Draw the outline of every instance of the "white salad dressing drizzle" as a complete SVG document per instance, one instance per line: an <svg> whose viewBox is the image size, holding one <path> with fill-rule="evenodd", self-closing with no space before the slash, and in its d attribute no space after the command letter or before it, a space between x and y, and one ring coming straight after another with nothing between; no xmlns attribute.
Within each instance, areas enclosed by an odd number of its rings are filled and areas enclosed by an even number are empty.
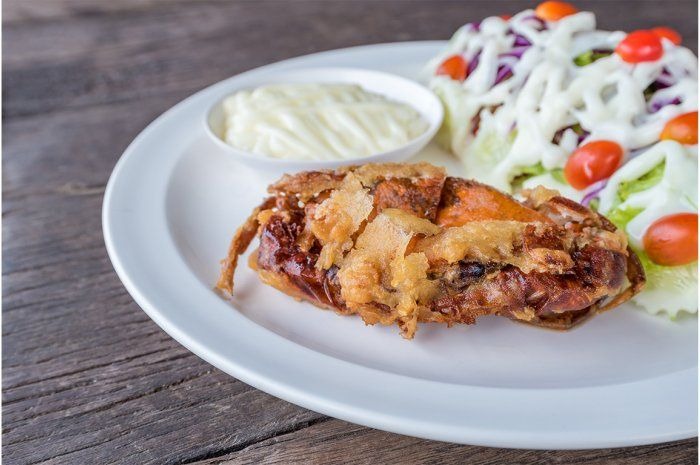
<svg viewBox="0 0 700 465"><path fill-rule="evenodd" d="M497 17L486 18L478 27L469 24L459 29L443 52L428 64L431 75L431 87L441 96L447 107L447 123L451 149L463 160L467 174L505 190L511 190L511 180L524 167L530 167L539 163L547 170L562 168L571 152L579 143L573 130L565 130L558 142L552 142L556 132L578 122L589 134L583 142L604 139L617 141L628 153L656 142L665 123L674 116L697 109L697 57L687 49L663 39L664 53L660 60L634 65L625 62L615 53L584 66L577 66L573 60L582 53L598 49L613 50L626 33L596 30L595 17L591 12L581 12L547 24L547 29L541 30L533 10L525 10L507 21ZM462 55L468 63L478 58L478 63L463 83L441 76L434 76L436 69L445 58L456 54ZM511 58L503 56L516 50L514 33L524 37L531 43L511 67L512 76L496 84L497 69ZM673 85L654 94L651 102L645 102L644 91L664 71ZM659 111L650 112L649 106L656 101L678 99L680 103L663 106ZM472 136L473 119L480 113L479 132ZM483 148L493 152L480 153Z"/></svg>
<svg viewBox="0 0 700 465"><path fill-rule="evenodd" d="M252 90L240 91L226 98L223 103L226 116L225 127L225 141L233 147L269 157L305 160L340 159L352 159L394 149L416 138L427 130L429 124L416 110L405 104L389 100L382 96L363 90L360 86L348 84L287 84L263 86Z"/></svg>

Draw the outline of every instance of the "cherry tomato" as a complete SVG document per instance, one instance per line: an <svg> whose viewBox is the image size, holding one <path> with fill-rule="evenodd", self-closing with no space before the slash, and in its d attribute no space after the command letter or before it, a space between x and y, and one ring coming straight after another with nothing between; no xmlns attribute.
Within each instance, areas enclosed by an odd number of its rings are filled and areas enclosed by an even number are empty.
<svg viewBox="0 0 700 465"><path fill-rule="evenodd" d="M621 146L613 141L600 140L587 143L575 150L569 158L564 169L564 175L569 184L575 188L581 190L596 182L610 177L620 165L623 157L623 150Z"/></svg>
<svg viewBox="0 0 700 465"><path fill-rule="evenodd" d="M507 14L503 14L498 16L505 21L507 21L511 19L512 17L511 15Z"/></svg>
<svg viewBox="0 0 700 465"><path fill-rule="evenodd" d="M573 14L577 13L578 9L566 2L550 0L540 3L535 10L535 15L539 18L546 21L556 21Z"/></svg>
<svg viewBox="0 0 700 465"><path fill-rule="evenodd" d="M698 214L692 213L681 213L664 216L650 225L643 238L644 249L651 260L659 265L674 266L689 264L698 260Z"/></svg>
<svg viewBox="0 0 700 465"><path fill-rule="evenodd" d="M631 63L637 63L651 61L655 61L662 57L663 53L663 48L660 37L652 31L643 30L640 30L629 33L618 45L614 51L625 61Z"/></svg>
<svg viewBox="0 0 700 465"><path fill-rule="evenodd" d="M436 72L437 75L445 75L454 80L464 81L467 76L467 62L461 55L454 55L447 58L438 68Z"/></svg>
<svg viewBox="0 0 700 465"><path fill-rule="evenodd" d="M669 40L676 45L680 45L682 41L680 34L675 30L669 27L657 27L650 30L660 38L665 38Z"/></svg>
<svg viewBox="0 0 700 465"><path fill-rule="evenodd" d="M661 133L660 138L662 140L674 140L687 145L694 145L698 144L698 112L696 111L680 115L667 122Z"/></svg>

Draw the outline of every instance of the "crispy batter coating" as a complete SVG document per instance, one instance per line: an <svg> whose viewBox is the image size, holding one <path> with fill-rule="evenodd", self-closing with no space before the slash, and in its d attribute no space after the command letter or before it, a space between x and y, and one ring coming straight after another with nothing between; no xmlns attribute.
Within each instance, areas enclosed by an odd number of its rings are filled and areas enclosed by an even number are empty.
<svg viewBox="0 0 700 465"><path fill-rule="evenodd" d="M234 236L217 287L226 293L233 293L233 276L238 256L244 252L257 233L261 244L251 257L251 264L264 282L296 298L344 314L359 314L367 324L396 324L405 338L412 339L420 322L473 324L481 315L497 315L539 326L566 330L595 314L616 307L641 290L646 278L637 257L627 246L626 236L605 218L549 189L539 188L525 192L523 203L478 182L445 176L444 170L425 163L413 164L377 164L287 175L268 189L272 195L259 206Z"/></svg>

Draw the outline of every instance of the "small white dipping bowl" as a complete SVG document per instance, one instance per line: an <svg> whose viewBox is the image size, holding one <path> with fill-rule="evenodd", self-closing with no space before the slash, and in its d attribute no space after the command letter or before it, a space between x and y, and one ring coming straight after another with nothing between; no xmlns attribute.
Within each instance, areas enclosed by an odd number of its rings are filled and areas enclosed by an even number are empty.
<svg viewBox="0 0 700 465"><path fill-rule="evenodd" d="M207 133L216 145L239 161L253 168L287 172L335 168L341 166L361 163L403 161L414 155L427 145L438 130L443 120L443 106L435 94L430 90L414 81L388 73L354 68L310 68L308 69L277 72L275 76L256 79L244 79L227 89L226 95L218 100L207 112L204 123ZM325 160L307 160L279 159L238 149L226 143L224 139L225 129L225 113L223 107L223 99L238 91L273 84L288 84L290 83L342 83L357 84L365 90L381 95L391 100L409 105L417 111L428 123L428 129L419 136L407 143L392 150L349 159Z"/></svg>

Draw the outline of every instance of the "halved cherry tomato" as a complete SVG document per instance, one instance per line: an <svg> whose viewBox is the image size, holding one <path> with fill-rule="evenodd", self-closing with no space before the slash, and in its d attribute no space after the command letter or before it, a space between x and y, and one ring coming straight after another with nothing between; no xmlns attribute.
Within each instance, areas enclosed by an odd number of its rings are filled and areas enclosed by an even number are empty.
<svg viewBox="0 0 700 465"><path fill-rule="evenodd" d="M596 182L610 177L617 169L620 165L623 157L623 150L621 146L614 141L600 140L587 143L575 150L569 158L564 169L564 175L569 184L575 188L581 190Z"/></svg>
<svg viewBox="0 0 700 465"><path fill-rule="evenodd" d="M680 45L682 41L680 34L675 30L669 27L657 27L650 30L660 38L665 38L669 40L676 45Z"/></svg>
<svg viewBox="0 0 700 465"><path fill-rule="evenodd" d="M503 14L498 16L505 21L507 21L511 19L512 17L511 15L507 14Z"/></svg>
<svg viewBox="0 0 700 465"><path fill-rule="evenodd" d="M467 62L461 55L454 55L444 60L435 73L438 75L445 75L454 80L464 81L467 76Z"/></svg>
<svg viewBox="0 0 700 465"><path fill-rule="evenodd" d="M698 112L696 111L680 115L667 122L661 133L660 138L662 140L674 140L687 145L694 145L698 144Z"/></svg>
<svg viewBox="0 0 700 465"><path fill-rule="evenodd" d="M535 15L539 18L546 21L556 21L573 14L577 13L578 9L566 2L550 0L540 3L535 10Z"/></svg>
<svg viewBox="0 0 700 465"><path fill-rule="evenodd" d="M640 30L629 33L618 45L614 51L625 61L631 63L637 63L649 61L655 61L662 57L663 53L663 47L659 36L651 31L643 30Z"/></svg>
<svg viewBox="0 0 700 465"><path fill-rule="evenodd" d="M698 260L698 214L692 213L679 213L663 217L651 224L645 233L643 240L644 249L651 260L659 265L672 266L684 265Z"/></svg>

